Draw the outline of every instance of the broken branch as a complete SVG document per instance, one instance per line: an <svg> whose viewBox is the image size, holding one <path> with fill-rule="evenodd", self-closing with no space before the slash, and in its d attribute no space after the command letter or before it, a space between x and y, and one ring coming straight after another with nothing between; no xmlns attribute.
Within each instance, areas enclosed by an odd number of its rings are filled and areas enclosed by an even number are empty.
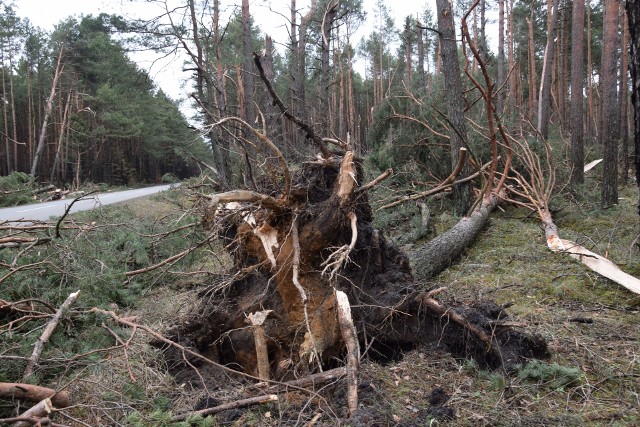
<svg viewBox="0 0 640 427"><path fill-rule="evenodd" d="M250 406L278 401L278 396L271 394L269 395L263 395L245 399L239 400L214 407L208 408L193 412L177 415L172 418L172 421L182 421L189 417L198 415L203 416L212 415L226 410L233 409L244 408Z"/></svg>
<svg viewBox="0 0 640 427"><path fill-rule="evenodd" d="M79 295L80 291L78 291L71 293L57 311L51 320L50 320L42 334L37 340L30 358L24 373L23 378L29 377L33 372L43 350L45 345L49 340L54 331L66 310L73 304Z"/></svg>
<svg viewBox="0 0 640 427"><path fill-rule="evenodd" d="M359 193L367 191L373 187L377 185L382 181L386 179L393 173L393 170L394 169L390 168L388 169L373 180L363 186L360 187L355 190L356 193Z"/></svg>
<svg viewBox="0 0 640 427"><path fill-rule="evenodd" d="M260 55L254 52L254 61L261 77L275 103L279 108L285 117L293 122L305 132L308 139L311 139L316 146L321 152L324 158L328 159L334 156L332 154L328 149L323 139L316 134L313 128L293 114L289 110L283 103L275 91L271 82L266 75L263 68Z"/></svg>
<svg viewBox="0 0 640 427"><path fill-rule="evenodd" d="M49 398L55 407L62 408L72 405L69 395L66 391L57 391L53 389L30 384L20 383L0 383L0 398L9 398L23 400L28 400L34 402L39 402L47 398Z"/></svg>

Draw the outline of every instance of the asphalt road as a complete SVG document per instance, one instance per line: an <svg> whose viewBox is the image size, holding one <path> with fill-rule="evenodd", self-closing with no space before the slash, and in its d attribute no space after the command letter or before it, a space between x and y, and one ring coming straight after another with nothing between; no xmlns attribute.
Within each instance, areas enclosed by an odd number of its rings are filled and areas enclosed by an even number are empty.
<svg viewBox="0 0 640 427"><path fill-rule="evenodd" d="M74 199L60 200L0 209L0 221L22 222L39 221L47 220L51 217L58 217L64 214L66 208ZM170 185L157 186L139 189L105 193L96 193L88 196L84 199L76 202L71 209L70 213L95 209L101 206L125 201L153 194L169 189Z"/></svg>

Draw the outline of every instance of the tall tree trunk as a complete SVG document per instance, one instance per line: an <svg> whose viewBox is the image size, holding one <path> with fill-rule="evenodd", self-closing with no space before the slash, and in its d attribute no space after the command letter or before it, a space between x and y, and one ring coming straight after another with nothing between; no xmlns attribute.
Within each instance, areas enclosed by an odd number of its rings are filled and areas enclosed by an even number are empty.
<svg viewBox="0 0 640 427"><path fill-rule="evenodd" d="M27 149L25 153L25 166L31 163L33 155L34 143L34 122L33 99L32 76L30 63L27 67L26 75L27 85L28 110L27 113Z"/></svg>
<svg viewBox="0 0 640 427"><path fill-rule="evenodd" d="M425 67L424 68L425 56L424 37L424 33L420 21L417 21L417 48L418 60L417 67L419 83L419 87L420 93L424 93L426 90Z"/></svg>
<svg viewBox="0 0 640 427"><path fill-rule="evenodd" d="M609 0L605 3L603 29L602 74L602 101L601 128L600 132L602 144L604 150L602 191L601 204L604 208L618 203L617 168L618 125L617 104L617 48L620 0Z"/></svg>
<svg viewBox="0 0 640 427"><path fill-rule="evenodd" d="M356 121L356 116L354 95L353 82L353 67L351 53L351 46L350 42L351 26L349 21L347 21L346 30L346 37L347 71L347 91L346 95L347 111L347 132L355 138L356 148L356 153L363 156L364 152L362 142L364 138L361 139L356 133L357 126Z"/></svg>
<svg viewBox="0 0 640 427"><path fill-rule="evenodd" d="M270 100L270 95L267 89L265 87L264 94L263 111L265 112L265 116L267 135L273 139L277 133L278 111L275 105ZM269 35L265 35L265 47L264 45L265 52L263 62L263 64L265 75L269 80L273 82L275 77L273 53L274 51L273 40Z"/></svg>
<svg viewBox="0 0 640 427"><path fill-rule="evenodd" d="M507 44L508 50L507 57L508 55L509 85L509 97L512 101L516 100L517 92L517 79L519 75L516 71L515 51L514 40L514 13L513 15L514 0L509 0L508 4L507 21Z"/></svg>
<svg viewBox="0 0 640 427"><path fill-rule="evenodd" d="M330 110L329 103L330 69L329 65L330 59L330 52L331 32L339 3L339 0L333 0L328 5L322 21L322 44L321 67L320 109L319 114L321 118L321 133L326 135L331 134L328 132L329 126L328 119Z"/></svg>
<svg viewBox="0 0 640 427"><path fill-rule="evenodd" d="M629 159L629 137L628 132L629 128L628 105L628 83L629 63L628 58L629 46L629 42L628 38L629 34L628 22L623 2L621 3L622 11L621 9L622 22L621 24L622 30L620 72L620 95L619 100L620 122L620 138L622 145L622 176L626 184L628 179Z"/></svg>
<svg viewBox="0 0 640 427"><path fill-rule="evenodd" d="M13 171L11 153L11 147L9 134L8 119L8 110L6 102L2 102L2 110L4 133L3 137L4 141L5 148L6 172L7 175ZM0 50L2 51L2 55L0 57L0 66L2 69L1 75L2 83L2 93L5 94L7 93L6 86L6 68L4 65L4 47L0 45Z"/></svg>
<svg viewBox="0 0 640 427"><path fill-rule="evenodd" d="M298 28L298 42L297 49L298 67L295 80L296 86L296 93L298 97L298 112L297 110L298 117L303 117L307 114L306 107L306 55L307 33L308 27L316 11L317 5L317 0L312 0L307 14L301 18Z"/></svg>
<svg viewBox="0 0 640 427"><path fill-rule="evenodd" d="M587 24L587 104L588 108L587 119L587 129L588 135L595 139L597 136L598 129L594 97L593 71L592 48L591 40L592 36L591 27L591 6L589 1L586 2Z"/></svg>
<svg viewBox="0 0 640 427"><path fill-rule="evenodd" d="M42 152L45 145L46 132L48 121L53 109L53 100L55 96L58 81L64 67L62 63L63 49L61 45L59 52L50 94L46 104L42 125L37 147L31 167L31 173L32 179L36 179L36 174Z"/></svg>
<svg viewBox="0 0 640 427"><path fill-rule="evenodd" d="M504 30L505 0L498 0L499 6L498 29L498 52L497 75L496 87L498 88L498 92L496 94L496 109L498 114L501 115L504 109L504 90L503 85L505 82L505 67Z"/></svg>
<svg viewBox="0 0 640 427"><path fill-rule="evenodd" d="M632 89L631 91L632 97L634 125L633 128L634 154L634 160L636 183L640 190L640 0L626 0L626 9L628 22L630 53L630 69ZM638 208L638 213L640 216L640 199L639 197Z"/></svg>
<svg viewBox="0 0 640 427"><path fill-rule="evenodd" d="M57 146L53 165L51 169L49 180L50 183L53 183L55 178L60 179L62 174L58 171L60 163L67 159L61 161L62 149L64 140L66 124L69 116L69 109L70 111L72 93L69 91L63 111L63 113L59 127L58 143Z"/></svg>
<svg viewBox="0 0 640 427"><path fill-rule="evenodd" d="M540 88L538 104L538 117L537 128L541 135L545 140L548 136L548 131L550 118L551 100L551 91L552 63L554 55L555 37L555 28L559 15L558 10L559 0L548 0L547 37Z"/></svg>
<svg viewBox="0 0 640 427"><path fill-rule="evenodd" d="M212 116L214 109L217 105L215 97L215 92L217 88L213 81L214 77L213 70L210 69L209 62L200 38L201 34L195 6L195 0L188 0L188 5L190 14L193 43L195 47L195 52L189 50L189 55L196 69L196 88L198 101L201 105L205 119L205 124L210 125L215 122L216 117ZM230 172L228 143L225 138L220 136L217 130L212 129L208 135L213 153L216 170L220 185L224 188L228 188L230 184ZM219 1L214 1L214 21L219 17Z"/></svg>
<svg viewBox="0 0 640 427"><path fill-rule="evenodd" d="M448 117L450 124L450 144L452 169L457 165L460 148L464 147L467 133L464 115L464 107L463 90L457 52L457 47L452 7L449 0L436 0L439 37L444 73ZM453 192L454 209L457 214L464 215L468 212L472 201L472 188L470 183L465 183L454 187ZM460 177L464 177L470 175L470 166L466 163Z"/></svg>
<svg viewBox="0 0 640 427"><path fill-rule="evenodd" d="M245 92L245 104L244 108L246 116L246 121L253 126L255 121L254 90L253 65L253 61L251 41L251 17L249 9L249 0L242 0L242 27L243 31L242 40L244 56L243 76L243 80Z"/></svg>
<svg viewBox="0 0 640 427"><path fill-rule="evenodd" d="M486 35L486 26L487 22L486 15L486 0L479 0L480 18L480 30L478 47L479 47L480 56L482 60L486 62L488 51L488 45Z"/></svg>
<svg viewBox="0 0 640 427"><path fill-rule="evenodd" d="M334 40L334 53L337 57L338 70L339 76L338 80L339 84L337 99L337 115L336 119L338 126L338 130L337 135L341 138L345 138L347 132L348 132L347 128L346 97L347 85L345 69L343 62L340 31L340 27L336 27L336 36Z"/></svg>
<svg viewBox="0 0 640 427"><path fill-rule="evenodd" d="M18 156L18 145L19 147L17 130L16 107L14 89L13 66L13 59L12 50L13 49L9 48L9 78L10 94L10 98L12 121L13 154L13 163L15 170L19 170L20 168Z"/></svg>
<svg viewBox="0 0 640 427"><path fill-rule="evenodd" d="M571 39L572 47L571 70L571 153L570 157L571 175L570 180L571 188L575 190L577 186L584 182L584 168L583 115L584 59L584 20L585 0L575 0L573 4L572 19L572 30Z"/></svg>
<svg viewBox="0 0 640 427"><path fill-rule="evenodd" d="M297 105L299 101L299 97L297 93L297 84L299 64L298 47L298 32L297 17L296 0L291 0L290 7L290 49L289 72L289 91L291 111L297 114L298 110ZM288 134L287 140L295 147L297 143L298 134L295 129L291 128L290 122L285 122L285 124L291 131L286 133Z"/></svg>
<svg viewBox="0 0 640 427"><path fill-rule="evenodd" d="M533 7L531 10L531 16L526 18L528 29L529 39L528 52L529 68L528 66L529 86L529 117L532 122L536 118L537 104L537 75L534 40L533 33Z"/></svg>
<svg viewBox="0 0 640 427"><path fill-rule="evenodd" d="M413 40L412 34L411 21L408 15L405 20L404 36L405 42L405 82L409 88L411 83L412 77L412 44Z"/></svg>

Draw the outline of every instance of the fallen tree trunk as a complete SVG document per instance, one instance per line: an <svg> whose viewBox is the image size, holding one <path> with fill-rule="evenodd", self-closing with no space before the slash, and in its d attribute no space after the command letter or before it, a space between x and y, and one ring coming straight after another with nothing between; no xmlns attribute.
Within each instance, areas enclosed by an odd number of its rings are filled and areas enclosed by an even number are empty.
<svg viewBox="0 0 640 427"><path fill-rule="evenodd" d="M210 408L206 408L201 410L174 416L171 421L175 422L184 420L189 417L198 415L203 416L213 415L230 409L234 409L243 408L259 404L269 403L278 401L278 397L275 395L263 395L254 397L235 401L225 404Z"/></svg>
<svg viewBox="0 0 640 427"><path fill-rule="evenodd" d="M58 408L63 408L71 405L71 401L69 395L66 391L57 391L53 389L29 384L19 383L0 383L0 398L9 398L23 400L28 400L34 402L39 402L47 398L50 398L53 405Z"/></svg>
<svg viewBox="0 0 640 427"><path fill-rule="evenodd" d="M421 262L416 262L415 270L419 278L424 279L430 278L435 276L445 269L462 254L465 249L469 247L478 235L486 223L491 212L495 209L498 204L499 199L495 196L491 195L488 200L483 200L474 210L469 216L464 217L450 229L424 244L416 249L414 257Z"/></svg>

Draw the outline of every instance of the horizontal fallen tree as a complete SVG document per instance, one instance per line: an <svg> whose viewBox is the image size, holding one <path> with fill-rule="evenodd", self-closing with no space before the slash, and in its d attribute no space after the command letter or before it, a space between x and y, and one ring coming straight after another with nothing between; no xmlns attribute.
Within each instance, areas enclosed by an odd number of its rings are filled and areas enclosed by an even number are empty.
<svg viewBox="0 0 640 427"><path fill-rule="evenodd" d="M71 401L68 392L64 391L57 391L53 389L30 384L18 383L0 383L0 398L5 399L12 399L25 400L33 402L39 402L49 398L51 401L52 405L58 408L64 408L71 405Z"/></svg>

